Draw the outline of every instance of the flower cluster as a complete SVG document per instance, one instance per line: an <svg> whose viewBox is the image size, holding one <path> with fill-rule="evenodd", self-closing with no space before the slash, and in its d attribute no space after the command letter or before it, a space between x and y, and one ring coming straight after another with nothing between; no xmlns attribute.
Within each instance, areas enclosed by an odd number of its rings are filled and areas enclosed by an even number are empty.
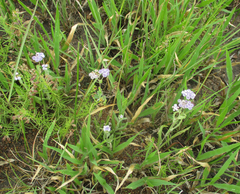
<svg viewBox="0 0 240 194"><path fill-rule="evenodd" d="M186 97L187 100L194 99L196 95L194 92L189 89L182 91L182 95L185 97Z"/></svg>
<svg viewBox="0 0 240 194"><path fill-rule="evenodd" d="M32 58L35 62L39 62L43 60L44 57L45 59L45 57L44 53L38 52L37 52L35 56L32 57Z"/></svg>
<svg viewBox="0 0 240 194"><path fill-rule="evenodd" d="M48 64L44 64L43 63L42 68L44 71L47 70L48 66Z"/></svg>
<svg viewBox="0 0 240 194"><path fill-rule="evenodd" d="M192 109L194 106L194 104L190 101L189 100L194 99L196 95L194 92L189 89L182 91L182 95L188 100L185 100L178 99L178 103L180 104L175 104L172 106L173 110L174 111L178 111L179 108L188 109L188 110L192 110Z"/></svg>
<svg viewBox="0 0 240 194"><path fill-rule="evenodd" d="M35 56L32 57L32 58L35 62L39 62L43 60L44 57L45 59L45 57L44 53L38 52L37 52ZM42 64L42 68L44 72L45 71L48 69L48 64Z"/></svg>
<svg viewBox="0 0 240 194"><path fill-rule="evenodd" d="M90 73L89 74L90 78L93 79L98 79L100 76L101 75L104 77L108 77L110 73L110 70L106 68L102 68L104 69L96 70L95 70Z"/></svg>
<svg viewBox="0 0 240 194"><path fill-rule="evenodd" d="M100 76L99 72L97 71L99 70L95 70L90 73L89 74L90 78L93 79L98 79Z"/></svg>
<svg viewBox="0 0 240 194"><path fill-rule="evenodd" d="M179 104L178 106L182 108L186 109L186 108L190 110L194 107L194 105L191 101L183 100L180 99L178 100Z"/></svg>
<svg viewBox="0 0 240 194"><path fill-rule="evenodd" d="M38 52L32 57L32 58L34 62L39 62L43 60L44 57L45 59L45 57L44 53ZM18 81L16 80L21 80L21 77L20 77L18 72L17 71L14 77L15 80ZM42 68L45 72L47 70L49 66L47 65L49 64L42 64ZM25 64L21 65L24 67L20 68L21 71L27 71L28 69L28 68ZM14 70L14 67L11 68Z"/></svg>
<svg viewBox="0 0 240 194"><path fill-rule="evenodd" d="M21 80L21 78L18 74L20 73L16 72L15 77L16 82L17 80Z"/></svg>
<svg viewBox="0 0 240 194"><path fill-rule="evenodd" d="M104 77L108 77L110 72L110 70L106 68L107 69L102 68L104 69L100 69L98 72Z"/></svg>

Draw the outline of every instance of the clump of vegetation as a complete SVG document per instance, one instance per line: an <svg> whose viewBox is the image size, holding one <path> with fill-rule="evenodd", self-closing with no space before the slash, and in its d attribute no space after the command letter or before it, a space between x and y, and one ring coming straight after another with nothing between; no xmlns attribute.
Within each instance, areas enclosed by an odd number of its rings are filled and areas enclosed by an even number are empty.
<svg viewBox="0 0 240 194"><path fill-rule="evenodd" d="M236 9L230 7L231 1L205 1L175 0L165 1L130 0L122 1L106 0L99 6L95 0L90 0L85 3L77 0L59 1L31 0L31 5L18 1L19 10L15 9L16 4L9 0L0 2L0 26L1 30L0 51L2 58L0 62L0 133L3 142L13 136L17 142L20 135L24 136L27 160L19 154L13 154L14 160L1 156L1 165L12 165L11 171L21 171L29 182L24 182L18 176L12 177L8 187L1 190L8 193L45 191L51 193L87 193L102 192L115 193L134 190L140 193L149 189L154 193L185 193L212 192L219 193L230 192L237 193L240 187L237 158L240 147L238 136L239 132L239 80L232 71L235 65L233 58L240 40L236 38L239 26L233 25ZM33 146L29 148L27 135L33 128L37 129ZM36 146L36 138L41 133L43 142ZM19 168L13 163L17 159L24 165ZM220 70L224 71L226 75L223 79ZM25 174L25 166L29 167Z"/></svg>

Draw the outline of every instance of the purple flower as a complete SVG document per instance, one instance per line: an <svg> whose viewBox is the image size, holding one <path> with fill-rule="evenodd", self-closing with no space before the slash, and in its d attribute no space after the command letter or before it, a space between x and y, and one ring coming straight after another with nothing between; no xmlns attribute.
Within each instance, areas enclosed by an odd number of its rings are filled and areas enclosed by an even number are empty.
<svg viewBox="0 0 240 194"><path fill-rule="evenodd" d="M178 101L179 105L178 106L182 108L186 109L186 108L190 110L194 107L194 105L191 101L183 100L179 99Z"/></svg>
<svg viewBox="0 0 240 194"><path fill-rule="evenodd" d="M188 101L187 107L189 110L193 110L191 109L195 106L194 105L192 102Z"/></svg>
<svg viewBox="0 0 240 194"><path fill-rule="evenodd" d="M173 110L174 111L178 111L179 107L177 104L174 104L174 106L172 106Z"/></svg>
<svg viewBox="0 0 240 194"><path fill-rule="evenodd" d="M107 69L102 68L104 69L100 69L98 72L104 77L108 77L110 72L110 70L106 68Z"/></svg>
<svg viewBox="0 0 240 194"><path fill-rule="evenodd" d="M111 127L108 125L107 125L103 127L103 131L111 132L109 131L111 131Z"/></svg>
<svg viewBox="0 0 240 194"><path fill-rule="evenodd" d="M45 59L45 57L44 53L37 52L35 56L32 57L32 58L35 62L39 62L43 60L44 57Z"/></svg>
<svg viewBox="0 0 240 194"><path fill-rule="evenodd" d="M196 95L194 92L189 89L182 91L182 95L185 97L187 98L185 99L191 100L189 99L194 99Z"/></svg>
<svg viewBox="0 0 240 194"><path fill-rule="evenodd" d="M120 116L119 114L119 119L123 119L124 116L121 114Z"/></svg>
<svg viewBox="0 0 240 194"><path fill-rule="evenodd" d="M48 64L44 64L43 63L42 68L44 71L47 70L48 66Z"/></svg>
<svg viewBox="0 0 240 194"><path fill-rule="evenodd" d="M17 80L21 80L21 77L17 75L19 74L17 71L14 78L17 82Z"/></svg>
<svg viewBox="0 0 240 194"><path fill-rule="evenodd" d="M182 95L185 97L186 97L187 100L184 100L178 99L178 103L180 104L174 104L174 106L172 106L173 110L174 111L178 111L179 108L187 109L192 110L193 106L194 108L194 102L193 104L190 100L189 102L190 99L194 99L196 95L194 92L189 89L182 91Z"/></svg>

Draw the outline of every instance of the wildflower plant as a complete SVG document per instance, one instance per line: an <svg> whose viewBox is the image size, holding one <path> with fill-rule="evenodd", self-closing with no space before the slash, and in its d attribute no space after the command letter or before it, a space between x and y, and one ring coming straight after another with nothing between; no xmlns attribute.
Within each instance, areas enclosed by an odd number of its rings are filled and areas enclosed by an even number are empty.
<svg viewBox="0 0 240 194"><path fill-rule="evenodd" d="M114 139L113 133L112 135L111 132L111 123L108 124L110 125L104 125L103 128L103 134L104 132L103 136L103 140L106 141L107 147L109 147L110 150L112 150L112 142Z"/></svg>
<svg viewBox="0 0 240 194"><path fill-rule="evenodd" d="M178 99L178 103L180 104L174 104L172 107L174 112L175 111L179 111L179 108L185 109L192 110L192 109L194 106L194 104L189 100L194 100L194 99L196 95L194 92L189 89L182 91L182 93L183 97L187 98L183 100L182 99Z"/></svg>
<svg viewBox="0 0 240 194"><path fill-rule="evenodd" d="M158 133L159 135L158 144L159 148L160 148L166 144L166 142L169 142L170 140L169 135L176 129L181 126L182 121L186 118L187 114L185 110L191 111L194 106L193 102L189 100L194 100L194 99L196 96L196 94L192 91L189 89L181 91L182 95L185 99L178 99L178 104L175 104L172 106L173 112L174 110L172 123L164 137L163 139L162 136L162 131L164 127L168 127L164 125L160 127L160 129ZM186 128L186 129L180 132L180 133L184 133L188 128ZM164 141L167 137L168 140L164 142ZM179 133L178 134L179 136Z"/></svg>
<svg viewBox="0 0 240 194"><path fill-rule="evenodd" d="M126 130L128 125L127 118L124 117L123 114L119 114L118 116L114 113L113 112L112 119L112 125L114 137L115 137L113 143L113 150L114 150L118 147L119 143L120 145L121 137L124 135L125 131Z"/></svg>
<svg viewBox="0 0 240 194"><path fill-rule="evenodd" d="M105 104L106 102L106 97L103 93L102 88L101 90L102 79L103 78L107 78L109 76L110 72L110 70L106 68L102 68L104 69L97 70L97 69L89 73L89 77L93 80L95 80L101 85L98 88L98 90L93 97L94 97L95 100L99 103L99 102ZM101 77L102 75L102 78Z"/></svg>

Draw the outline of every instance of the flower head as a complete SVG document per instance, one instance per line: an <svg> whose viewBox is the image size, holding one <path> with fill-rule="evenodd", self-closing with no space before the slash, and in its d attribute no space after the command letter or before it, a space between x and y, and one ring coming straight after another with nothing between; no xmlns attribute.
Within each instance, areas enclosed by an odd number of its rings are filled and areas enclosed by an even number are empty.
<svg viewBox="0 0 240 194"><path fill-rule="evenodd" d="M43 60L44 57L45 59L45 57L44 53L38 52L37 52L35 56L32 57L32 58L35 62L39 62Z"/></svg>
<svg viewBox="0 0 240 194"><path fill-rule="evenodd" d="M196 95L194 92L189 89L182 91L182 95L185 97L187 98L185 99L191 100L189 99L194 99Z"/></svg>
<svg viewBox="0 0 240 194"><path fill-rule="evenodd" d="M122 114L118 116L120 117L118 118L123 119L124 116Z"/></svg>
<svg viewBox="0 0 240 194"><path fill-rule="evenodd" d="M90 72L92 73L89 73L90 78L93 79L98 79L100 75L99 74L97 70L94 71Z"/></svg>
<svg viewBox="0 0 240 194"><path fill-rule="evenodd" d="M174 111L178 111L179 107L177 104L174 104L174 106L172 106L173 110Z"/></svg>
<svg viewBox="0 0 240 194"><path fill-rule="evenodd" d="M185 90L184 91L183 89L182 94L187 100L184 100L178 99L178 103L180 104L174 104L174 106L172 106L173 110L174 111L178 111L179 108L187 109L192 110L193 106L194 108L194 103L193 103L189 100L193 99L192 100L195 98L196 94L192 91L189 89Z"/></svg>
<svg viewBox="0 0 240 194"><path fill-rule="evenodd" d="M48 69L48 64L44 64L43 63L42 68L44 71Z"/></svg>
<svg viewBox="0 0 240 194"><path fill-rule="evenodd" d="M108 125L107 125L103 127L103 131L111 132L109 131L111 131L111 127Z"/></svg>
<svg viewBox="0 0 240 194"><path fill-rule="evenodd" d="M107 69L102 68L104 69L100 69L98 72L104 77L108 77L110 72L110 70L106 68Z"/></svg>
<svg viewBox="0 0 240 194"><path fill-rule="evenodd" d="M17 71L14 78L17 82L17 80L21 80L21 77L17 75L19 74Z"/></svg>
<svg viewBox="0 0 240 194"><path fill-rule="evenodd" d="M194 107L194 105L191 101L183 100L180 99L178 100L179 104L178 106L182 108L186 109L186 108L190 110Z"/></svg>

